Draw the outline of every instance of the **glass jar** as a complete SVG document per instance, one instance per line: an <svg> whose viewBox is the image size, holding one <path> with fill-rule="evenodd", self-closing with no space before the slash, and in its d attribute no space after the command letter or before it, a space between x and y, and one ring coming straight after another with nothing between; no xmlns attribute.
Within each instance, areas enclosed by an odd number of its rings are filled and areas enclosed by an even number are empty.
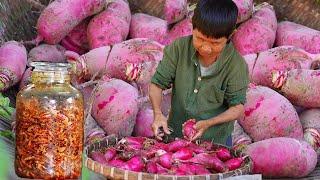
<svg viewBox="0 0 320 180"><path fill-rule="evenodd" d="M34 68L31 77L31 84L24 88L18 93L16 101L16 112L17 116L16 137L15 171L18 176L26 178L49 179L74 179L79 177L81 173L83 144L84 114L83 98L81 93L70 84L70 75L69 70L71 65L63 63L48 63L36 62L31 64Z"/></svg>

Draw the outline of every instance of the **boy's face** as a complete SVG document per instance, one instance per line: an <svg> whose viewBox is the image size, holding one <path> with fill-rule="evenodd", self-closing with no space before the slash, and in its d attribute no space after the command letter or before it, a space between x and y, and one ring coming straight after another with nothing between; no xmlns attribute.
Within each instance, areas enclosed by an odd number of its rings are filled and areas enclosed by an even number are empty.
<svg viewBox="0 0 320 180"><path fill-rule="evenodd" d="M226 44L228 40L228 39L224 37L217 39L206 36L196 29L194 29L193 32L193 44L198 53L203 57L213 57L220 53L222 51Z"/></svg>

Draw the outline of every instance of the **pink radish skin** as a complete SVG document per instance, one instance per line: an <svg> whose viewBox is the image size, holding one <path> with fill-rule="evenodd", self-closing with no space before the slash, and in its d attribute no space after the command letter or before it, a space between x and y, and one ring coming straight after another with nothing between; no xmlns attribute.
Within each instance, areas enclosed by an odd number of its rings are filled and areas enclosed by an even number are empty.
<svg viewBox="0 0 320 180"><path fill-rule="evenodd" d="M317 162L317 154L309 144L303 141L299 141L295 139L284 137L277 138L273 138L253 143L249 145L245 153L250 156L254 164L252 173L262 174L265 178L279 178L283 177L290 178L295 178L304 177L311 173L315 169Z"/></svg>
<svg viewBox="0 0 320 180"><path fill-rule="evenodd" d="M98 162L102 164L107 164L108 162L105 158L104 154L100 152L96 151L92 152L91 153L91 157L93 160Z"/></svg>
<svg viewBox="0 0 320 180"><path fill-rule="evenodd" d="M320 116L320 109L318 108L314 109L311 109L303 111L300 115L300 120L304 129L311 128L313 128L319 131L320 131L320 126L319 122Z"/></svg>
<svg viewBox="0 0 320 180"><path fill-rule="evenodd" d="M310 109L305 111L300 114L300 120L304 129L304 138L308 143L312 145L312 147L316 150L318 150L320 146L320 127L319 123L320 115L320 109L318 108L316 109Z"/></svg>
<svg viewBox="0 0 320 180"><path fill-rule="evenodd" d="M65 52L65 48L59 45L54 45L42 44L38 46L30 50L30 51L28 55L28 62L30 65L30 62L35 62L39 61L44 62L61 63L65 63L66 62L66 58L64 54Z"/></svg>
<svg viewBox="0 0 320 180"><path fill-rule="evenodd" d="M70 51L73 51L81 55L85 53L89 50L89 44L87 36L87 31L88 25L90 21L90 18L88 18L84 20L78 25L61 41L61 45L65 48Z"/></svg>
<svg viewBox="0 0 320 180"><path fill-rule="evenodd" d="M73 51L67 51L66 50L65 55L68 61L75 61L81 56L79 54Z"/></svg>
<svg viewBox="0 0 320 180"><path fill-rule="evenodd" d="M157 174L158 170L156 162L150 161L149 161L146 166L146 171L149 173Z"/></svg>
<svg viewBox="0 0 320 180"><path fill-rule="evenodd" d="M178 164L178 166L174 166L172 169L173 173L171 174L182 175L194 175L195 173L195 172L192 168L192 164L189 164L182 163Z"/></svg>
<svg viewBox="0 0 320 180"><path fill-rule="evenodd" d="M143 161L141 157L137 156L136 156L132 158L125 163L124 168L125 169L136 172L141 172L144 168L145 166Z"/></svg>
<svg viewBox="0 0 320 180"><path fill-rule="evenodd" d="M92 111L92 115L101 127L105 130L108 135L114 134L120 137L130 136L133 131L138 110L138 105L137 101L138 97L138 93L136 89L123 81L115 79L111 79L102 82L98 84L98 88L94 96Z"/></svg>
<svg viewBox="0 0 320 180"><path fill-rule="evenodd" d="M320 70L295 69L285 72L279 72L273 73L273 79L274 87L279 88L282 94L295 105L307 108L316 108L320 107L320 102L317 97L320 97L320 90L319 92L320 84Z"/></svg>
<svg viewBox="0 0 320 180"><path fill-rule="evenodd" d="M244 130L241 126L237 120L234 125L234 129L232 135L232 143L234 148L236 148L238 146L243 145L247 145L252 143L252 139Z"/></svg>
<svg viewBox="0 0 320 180"><path fill-rule="evenodd" d="M139 75L139 77L135 80L136 84L137 82L138 88L140 95L145 97L149 95L149 87L151 80L152 76L155 74L157 66L158 66L159 62L158 60L154 61L151 61L145 62L141 64L141 69ZM128 79L127 77L128 82L134 80L130 78L130 75Z"/></svg>
<svg viewBox="0 0 320 180"><path fill-rule="evenodd" d="M107 71L109 76L124 80L133 81L138 80L141 70L141 66L146 62L158 62L162 59L163 55L163 46L156 42L151 40L145 39L141 39L133 39L114 45L110 54L109 59L107 63Z"/></svg>
<svg viewBox="0 0 320 180"><path fill-rule="evenodd" d="M202 154L197 154L192 158L188 160L184 161L186 162L198 164L203 165L214 170L218 172L225 172L227 170L223 162L214 155L205 153L200 153Z"/></svg>
<svg viewBox="0 0 320 180"><path fill-rule="evenodd" d="M216 150L217 157L221 160L224 161L226 161L232 158L232 156L230 152L227 148L220 148Z"/></svg>
<svg viewBox="0 0 320 180"><path fill-rule="evenodd" d="M117 151L113 148L109 148L104 154L104 156L106 160L106 161L110 161L110 160L114 159L117 154Z"/></svg>
<svg viewBox="0 0 320 180"><path fill-rule="evenodd" d="M248 54L243 56L243 57L245 60L248 66L249 74L250 82L254 82L253 79L253 72L257 58L258 58L258 55L254 53L255 54Z"/></svg>
<svg viewBox="0 0 320 180"><path fill-rule="evenodd" d="M126 137L122 139L118 142L118 145L123 145L124 148L128 151L136 151L140 150L144 148L144 142L147 140L143 137Z"/></svg>
<svg viewBox="0 0 320 180"><path fill-rule="evenodd" d="M143 144L146 140L146 138L142 137L126 137L119 141L120 145L121 144L136 145L143 146Z"/></svg>
<svg viewBox="0 0 320 180"><path fill-rule="evenodd" d="M250 86L247 92L247 101L244 106L245 108L245 112L243 116L239 121L240 124L248 135L252 138L254 142L275 137L290 137L299 139L303 139L303 133L302 126L299 119L298 115L293 106L287 99L275 91L269 88L261 86ZM274 107L271 110L270 107Z"/></svg>
<svg viewBox="0 0 320 180"><path fill-rule="evenodd" d="M159 157L159 164L165 168L166 168L170 169L172 166L173 161L172 154L173 153L166 153L164 154Z"/></svg>
<svg viewBox="0 0 320 180"><path fill-rule="evenodd" d="M177 167L175 169L174 167L172 171L174 171L172 173L176 175L180 176L193 175L191 174L186 174L188 173L182 170Z"/></svg>
<svg viewBox="0 0 320 180"><path fill-rule="evenodd" d="M132 39L137 38L147 38L158 42L162 44L164 44L165 37L167 36L168 30L168 26L166 21L156 17L141 13L137 13L132 16L132 19L130 27L130 36Z"/></svg>
<svg viewBox="0 0 320 180"><path fill-rule="evenodd" d="M259 52L264 51L271 48L275 42L277 26L277 21L276 17L275 12L272 5L266 4L262 5L259 10L254 13L252 18L240 25L237 31L234 35L232 40L236 49L240 52L241 55L245 55Z"/></svg>
<svg viewBox="0 0 320 180"><path fill-rule="evenodd" d="M215 156L211 155L211 156L206 157L210 159L206 160L207 162L206 161L204 165L209 167L218 172L225 172L226 170L226 168L222 161Z"/></svg>
<svg viewBox="0 0 320 180"><path fill-rule="evenodd" d="M237 6L238 8L238 16L237 23L240 23L245 21L249 19L251 16L253 12L253 0L233 0Z"/></svg>
<svg viewBox="0 0 320 180"><path fill-rule="evenodd" d="M21 79L26 68L27 62L27 53L26 48L22 45L15 41L8 41L3 44L0 48L0 92L5 90L9 88L18 83Z"/></svg>
<svg viewBox="0 0 320 180"><path fill-rule="evenodd" d="M289 45L301 48L307 51L308 52L316 54L316 53L320 53L320 31L292 22L287 21L283 21L278 24L276 43L276 47L277 46Z"/></svg>
<svg viewBox="0 0 320 180"><path fill-rule="evenodd" d="M172 24L178 22L184 18L187 15L188 11L188 1L186 0L163 0L152 3L151 4L149 0L142 0L138 1L131 1L132 5L140 12L154 16L162 19L168 22L168 24Z"/></svg>
<svg viewBox="0 0 320 180"><path fill-rule="evenodd" d="M79 78L84 77L89 80L92 76L98 72L99 77L106 75L127 81L134 81L138 79L140 74L143 63L153 61L158 62L162 59L163 55L163 49L164 47L160 44L154 41L146 39L133 39L114 45L111 51L109 46L106 46L94 49L83 55L77 58L76 54L68 53L68 57L75 65L75 73Z"/></svg>
<svg viewBox="0 0 320 180"><path fill-rule="evenodd" d="M159 160L159 157L155 157L157 158L150 159L148 162L146 167L148 171L148 167L150 171L156 171L155 175L156 174L168 174L168 171L170 171L166 168L165 168L156 162L160 161Z"/></svg>
<svg viewBox="0 0 320 180"><path fill-rule="evenodd" d="M211 172L203 166L201 165L193 164L191 167L197 176L198 175L204 175L211 174Z"/></svg>
<svg viewBox="0 0 320 180"><path fill-rule="evenodd" d="M202 153L208 152L207 151L205 147L203 147L199 146L193 143L191 143L188 147L189 149L193 151L193 152L197 154Z"/></svg>
<svg viewBox="0 0 320 180"><path fill-rule="evenodd" d="M181 38L187 36L192 35L193 27L192 23L191 18L187 18L183 20L174 25L174 26L168 33L166 39L165 37L164 45L168 45L170 44L179 38Z"/></svg>
<svg viewBox="0 0 320 180"><path fill-rule="evenodd" d="M154 158L160 149L161 150L164 152L167 152L168 150L168 148L166 144L157 142L153 145L149 146L149 147L145 145L144 148L145 149L141 152L142 156L148 159Z"/></svg>
<svg viewBox="0 0 320 180"><path fill-rule="evenodd" d="M168 172L169 170L163 167L159 164L157 162L157 173L160 174L168 174Z"/></svg>
<svg viewBox="0 0 320 180"><path fill-rule="evenodd" d="M191 142L181 139L178 139L168 144L168 150L171 152L175 152L181 149L182 148L187 147Z"/></svg>
<svg viewBox="0 0 320 180"><path fill-rule="evenodd" d="M173 171L172 174L180 175L183 176L188 175L192 175L196 174L192 171L191 166L191 164L182 163L178 164L179 165L173 167L172 170Z"/></svg>
<svg viewBox="0 0 320 180"><path fill-rule="evenodd" d="M240 168L243 162L244 161L242 157L238 158L234 158L229 160L225 162L225 164L229 171L232 171L237 169Z"/></svg>
<svg viewBox="0 0 320 180"><path fill-rule="evenodd" d="M163 167L159 164L156 162L158 162L158 158L153 158L155 159L151 159L150 162L149 160L146 166L147 172L157 174L168 174L168 172L169 170Z"/></svg>
<svg viewBox="0 0 320 180"><path fill-rule="evenodd" d="M187 147L185 148L183 148L179 150L172 155L172 157L175 161L177 159L180 160L185 160L189 159L193 157L193 151L191 150Z"/></svg>
<svg viewBox="0 0 320 180"><path fill-rule="evenodd" d="M26 70L24 73L19 85L19 88L20 90L27 86L27 85L31 83L31 77L32 69L31 67L27 69Z"/></svg>
<svg viewBox="0 0 320 180"><path fill-rule="evenodd" d="M39 18L37 23L37 27L38 35L36 39L37 43L42 40L49 44L57 44L73 30L80 22L86 18L99 12L104 8L105 2L104 0L61 0L57 1L54 1L47 6L42 12Z"/></svg>
<svg viewBox="0 0 320 180"><path fill-rule="evenodd" d="M142 150L143 146L144 145L137 145L134 144L130 145L125 145L125 150L127 151L131 151L129 152L134 151L138 151Z"/></svg>
<svg viewBox="0 0 320 180"><path fill-rule="evenodd" d="M194 136L198 133L196 129L195 130L196 121L194 120L188 120L183 126L183 136L188 140L192 140Z"/></svg>
<svg viewBox="0 0 320 180"><path fill-rule="evenodd" d="M180 163L178 166L178 170L182 172L184 172L189 175L202 175L211 174L210 171L203 166L198 164L186 163Z"/></svg>
<svg viewBox="0 0 320 180"><path fill-rule="evenodd" d="M164 10L164 16L166 21L170 24L177 22L183 18L187 13L187 0L167 0L165 1Z"/></svg>
<svg viewBox="0 0 320 180"><path fill-rule="evenodd" d="M304 130L304 140L310 144L314 149L318 154L318 152L320 145L320 134L318 130L312 128L308 128Z"/></svg>
<svg viewBox="0 0 320 180"><path fill-rule="evenodd" d="M169 151L169 149L168 144L162 143L163 142L158 142L153 146L163 150L168 151Z"/></svg>
<svg viewBox="0 0 320 180"><path fill-rule="evenodd" d="M94 17L90 22L88 26L87 32L90 49L98 48L104 46L115 45L113 44L119 43L125 40L129 34L129 30L131 18L131 14L128 2L125 0L115 0L108 4L105 10L99 14Z"/></svg>
<svg viewBox="0 0 320 180"><path fill-rule="evenodd" d="M154 119L153 118L153 110L149 108L142 108L144 109L140 109L137 115L136 122L133 133L135 136L152 137L154 136L154 134L151 127L152 124Z"/></svg>
<svg viewBox="0 0 320 180"><path fill-rule="evenodd" d="M92 50L87 53L82 55L77 58L77 54L72 53L69 51L66 52L66 55L70 63L74 64L75 72L75 74L79 79L82 78L89 80L90 80L92 76L98 73L99 77L103 76L105 73L105 69L108 57L110 50L111 50L109 46L105 46L103 47L97 48ZM76 60L73 59L76 58Z"/></svg>
<svg viewBox="0 0 320 180"><path fill-rule="evenodd" d="M256 54L243 56L250 68L250 72L251 82L260 85L271 87L273 87L272 78L272 72L277 71L284 71L294 69L311 69L314 62L317 62L319 55L315 54L311 54L299 48L291 46L283 46L279 47L273 48L262 52L257 55Z"/></svg>

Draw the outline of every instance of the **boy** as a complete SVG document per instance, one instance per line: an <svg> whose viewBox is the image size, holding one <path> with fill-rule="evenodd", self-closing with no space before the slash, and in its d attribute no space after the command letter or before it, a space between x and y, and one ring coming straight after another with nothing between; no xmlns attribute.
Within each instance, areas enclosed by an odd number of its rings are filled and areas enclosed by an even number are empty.
<svg viewBox="0 0 320 180"><path fill-rule="evenodd" d="M244 106L248 81L248 68L246 63L236 50L233 45L229 40L235 30L238 11L237 7L232 0L200 0L195 10L192 20L193 28L193 32L192 36L181 38L165 48L163 60L160 63L151 81L149 94L152 104L154 112L154 121L152 125L153 130L157 138L161 140L163 134L159 134L159 129L161 126L166 134L170 134L168 127L169 125L173 130L172 137L182 137L182 129L183 123L192 118L196 123L195 128L199 131L192 140L200 138L214 141L215 143L226 144L227 139L232 133L234 124L234 120L239 119L244 112ZM162 91L172 87L172 103L171 110L168 120L162 113L160 108L162 96Z"/></svg>

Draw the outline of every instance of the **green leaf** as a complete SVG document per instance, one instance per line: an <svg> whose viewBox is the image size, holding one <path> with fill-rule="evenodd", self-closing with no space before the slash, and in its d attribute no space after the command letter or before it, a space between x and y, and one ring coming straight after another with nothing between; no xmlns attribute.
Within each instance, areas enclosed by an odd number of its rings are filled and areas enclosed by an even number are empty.
<svg viewBox="0 0 320 180"><path fill-rule="evenodd" d="M15 137L14 133L12 131L8 130L0 130L0 136L4 137L10 140L14 141Z"/></svg>
<svg viewBox="0 0 320 180"><path fill-rule="evenodd" d="M4 119L5 120L9 121L11 120L11 116L14 111L14 108L10 107L10 100L9 98L4 96L0 93L0 118Z"/></svg>
<svg viewBox="0 0 320 180"><path fill-rule="evenodd" d="M9 106L10 104L10 99L9 98L4 96L0 93L0 104L3 106Z"/></svg>

